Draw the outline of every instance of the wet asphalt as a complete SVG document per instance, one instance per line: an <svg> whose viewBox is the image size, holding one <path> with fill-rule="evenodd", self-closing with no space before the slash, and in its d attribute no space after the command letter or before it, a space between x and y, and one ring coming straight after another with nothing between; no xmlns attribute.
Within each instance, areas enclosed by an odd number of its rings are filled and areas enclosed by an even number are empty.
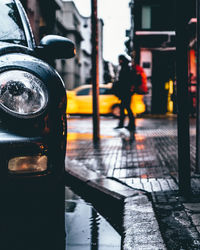
<svg viewBox="0 0 200 250"><path fill-rule="evenodd" d="M183 198L179 192L178 183L177 128L177 124L176 115L155 117L151 116L142 117L136 119L136 132L134 135L124 128L117 130L113 129L119 122L111 117L101 117L100 122L100 134L101 136L99 144L94 144L92 138L92 117L68 117L68 141L66 159L66 175L73 183L77 182L76 187L81 187L82 195L86 192L93 192L93 197L96 197L96 201L100 200L101 207L106 207L106 201L105 197L112 200L110 215L116 206L121 206L114 203L117 201L122 205L121 212L117 213L113 221L119 221L117 227L122 236L122 249L128 250L141 249L200 249L200 176L195 173L195 140L196 138L195 119L190 119L190 130L191 168L192 178L191 178L192 190L191 197Z"/></svg>

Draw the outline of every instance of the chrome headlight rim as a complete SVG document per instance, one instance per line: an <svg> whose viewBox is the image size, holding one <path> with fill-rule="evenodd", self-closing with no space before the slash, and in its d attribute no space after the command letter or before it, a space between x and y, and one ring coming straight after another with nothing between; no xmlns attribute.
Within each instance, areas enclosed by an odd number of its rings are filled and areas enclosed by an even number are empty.
<svg viewBox="0 0 200 250"><path fill-rule="evenodd" d="M1 102L1 98L0 101L0 113L1 111L6 115L8 115L12 117L24 120L37 118L38 117L43 115L48 108L49 98L49 93L46 85L44 81L37 73L27 68L21 67L5 67L7 68L3 68L0 72L0 82L2 74L11 73L16 71L22 73L22 72L26 74L30 75L36 79L37 79L42 90L44 92L45 98L44 102L41 108L34 112L24 114L10 109L3 104ZM0 83L0 89L1 87L1 81Z"/></svg>

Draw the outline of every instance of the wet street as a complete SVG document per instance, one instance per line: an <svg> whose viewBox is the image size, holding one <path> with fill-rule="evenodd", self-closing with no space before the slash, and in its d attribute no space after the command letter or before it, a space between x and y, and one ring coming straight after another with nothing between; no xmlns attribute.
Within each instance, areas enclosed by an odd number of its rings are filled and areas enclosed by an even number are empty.
<svg viewBox="0 0 200 250"><path fill-rule="evenodd" d="M92 140L92 117L69 117L68 122L68 142L66 156L65 190L53 188L49 194L41 192L35 195L28 193L14 197L6 194L1 204L1 230L3 250L24 249L37 250L41 249L64 250L107 250L111 249L118 250L127 250L150 249L156 250L173 249L182 250L200 249L200 208L199 189L200 177L194 173L195 151L195 119L191 119L190 134L191 159L193 196L186 200L178 194L177 135L176 117L152 118L136 118L137 129L134 136L125 129L115 130L118 121L110 117L100 117L101 139L99 144L94 144ZM11 228L14 236L10 242L10 228ZM65 208L63 201L65 196ZM18 244L19 248L13 247ZM167 248L163 247L165 242Z"/></svg>
<svg viewBox="0 0 200 250"><path fill-rule="evenodd" d="M106 249L120 250L121 242L121 237L118 232L116 232L112 226L95 210L91 203L86 202L77 195L70 189L66 187L65 194L65 215L66 241L66 250L108 250Z"/></svg>
<svg viewBox="0 0 200 250"><path fill-rule="evenodd" d="M117 130L113 129L117 124L118 120L111 117L101 117L100 124L100 131L101 139L97 149L93 149L92 134L92 121L91 117L71 117L68 121L68 136L67 157L70 159L76 160L87 166L87 167L104 175L115 178L119 178L129 184L133 183L139 188L149 191L148 187L143 186L138 183L140 178L152 181L156 178L163 178L169 176L171 176L177 180L177 122L175 118L163 119L148 119L140 118L136 119L136 125L137 129L134 138L125 128ZM194 171L195 153L195 120L192 118L190 127L191 155L191 166Z"/></svg>
<svg viewBox="0 0 200 250"><path fill-rule="evenodd" d="M124 128L117 130L113 128L118 125L118 120L111 117L101 117L100 122L100 132L101 138L99 144L94 144L92 140L92 117L69 117L68 122L68 141L66 159L66 169L69 174L74 180L79 179L77 186L84 182L86 186L99 190L116 198L121 195L123 200L122 209L109 221L122 236L122 249L134 250L143 249L200 249L200 242L199 238L200 230L200 207L199 192L200 176L195 173L195 155L196 149L195 142L196 136L195 121L194 117L190 119L190 147L191 169L191 181L192 191L190 199L186 200L179 194L178 177L178 156L177 133L177 123L176 116L152 116L136 119L136 132L134 135ZM100 196L96 195L96 200L100 200L101 207L108 207L106 202ZM112 218L112 212L119 206L113 203L109 206L111 211L108 213ZM81 197L85 196L82 190ZM83 190L83 185L79 188ZM162 240L163 238L166 248Z"/></svg>

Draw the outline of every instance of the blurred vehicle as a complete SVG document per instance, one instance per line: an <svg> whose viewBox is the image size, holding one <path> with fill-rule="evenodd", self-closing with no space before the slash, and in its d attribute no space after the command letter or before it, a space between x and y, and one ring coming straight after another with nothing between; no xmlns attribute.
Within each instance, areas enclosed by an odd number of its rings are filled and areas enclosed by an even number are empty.
<svg viewBox="0 0 200 250"><path fill-rule="evenodd" d="M67 114L92 114L92 85L83 85L67 92ZM112 83L101 85L99 87L99 113L103 115L110 114L111 114L115 117L119 117L120 113L120 100L116 96L111 93ZM145 105L143 101L143 95L139 95L135 94L132 97L131 107L135 115L145 112Z"/></svg>

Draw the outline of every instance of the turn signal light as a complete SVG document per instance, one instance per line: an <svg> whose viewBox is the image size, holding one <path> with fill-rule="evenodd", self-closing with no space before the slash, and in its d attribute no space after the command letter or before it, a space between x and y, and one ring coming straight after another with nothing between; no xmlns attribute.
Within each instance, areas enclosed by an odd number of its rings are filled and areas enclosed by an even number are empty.
<svg viewBox="0 0 200 250"><path fill-rule="evenodd" d="M42 172L46 170L47 170L47 158L44 154L43 156L23 156L17 157L10 159L8 165L8 169L10 173L19 174L29 173Z"/></svg>

